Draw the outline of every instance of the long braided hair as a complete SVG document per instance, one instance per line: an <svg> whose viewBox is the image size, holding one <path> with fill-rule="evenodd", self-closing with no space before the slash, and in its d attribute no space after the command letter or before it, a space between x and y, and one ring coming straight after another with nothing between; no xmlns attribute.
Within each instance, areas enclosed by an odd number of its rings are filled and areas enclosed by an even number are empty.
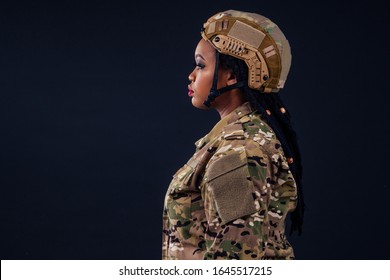
<svg viewBox="0 0 390 280"><path fill-rule="evenodd" d="M267 122L274 131L281 144L297 186L298 196L297 207L291 214L291 226L290 235L293 231L297 231L301 234L302 230L304 211L304 200L302 186L302 167L300 151L298 145L296 133L292 126L290 114L285 107L278 93L262 93L259 91L248 88L247 83L242 89L253 108L259 112L263 120ZM219 62L219 66L225 69L231 69L236 76L238 82L248 80L248 68L244 61L231 56L230 55L220 54Z"/></svg>

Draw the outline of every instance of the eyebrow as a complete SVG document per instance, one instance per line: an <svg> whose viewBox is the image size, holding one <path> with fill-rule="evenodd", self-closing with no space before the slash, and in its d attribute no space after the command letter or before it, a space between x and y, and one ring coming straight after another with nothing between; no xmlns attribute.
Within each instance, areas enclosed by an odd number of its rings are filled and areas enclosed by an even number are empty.
<svg viewBox="0 0 390 280"><path fill-rule="evenodd" d="M200 58L204 60L205 60L203 56L200 54L196 54L195 57L195 59L199 57Z"/></svg>

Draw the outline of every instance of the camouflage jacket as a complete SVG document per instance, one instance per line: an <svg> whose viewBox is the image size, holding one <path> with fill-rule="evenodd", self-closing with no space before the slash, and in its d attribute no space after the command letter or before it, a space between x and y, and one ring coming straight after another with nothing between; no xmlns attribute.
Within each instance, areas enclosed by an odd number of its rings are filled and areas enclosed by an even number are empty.
<svg viewBox="0 0 390 280"><path fill-rule="evenodd" d="M168 188L165 198L163 214L163 230L162 259L290 259L294 258L293 250L284 233L286 215L296 207L297 192L294 179L290 171L280 143L272 130L251 107L248 101L237 108L227 116L220 120L208 134L196 142L196 152L190 160L176 172Z"/></svg>

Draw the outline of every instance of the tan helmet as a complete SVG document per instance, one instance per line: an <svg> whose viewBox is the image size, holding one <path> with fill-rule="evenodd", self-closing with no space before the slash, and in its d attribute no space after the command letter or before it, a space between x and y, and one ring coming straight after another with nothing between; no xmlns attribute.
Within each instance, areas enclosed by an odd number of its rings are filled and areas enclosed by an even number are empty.
<svg viewBox="0 0 390 280"><path fill-rule="evenodd" d="M203 38L211 43L219 53L230 55L245 61L248 67L248 85L250 88L264 92L276 92L284 86L291 64L291 58L290 45L282 32L277 25L267 18L258 14L232 10L228 10L217 14L209 18L204 25L201 34Z"/></svg>

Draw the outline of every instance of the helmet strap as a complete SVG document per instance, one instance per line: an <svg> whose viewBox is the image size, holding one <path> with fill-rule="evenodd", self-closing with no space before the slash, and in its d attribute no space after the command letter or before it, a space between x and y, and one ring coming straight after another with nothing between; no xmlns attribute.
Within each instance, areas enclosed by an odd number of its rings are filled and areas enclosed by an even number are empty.
<svg viewBox="0 0 390 280"><path fill-rule="evenodd" d="M246 83L244 81L238 82L234 84L218 89L217 90L218 77L219 57L219 53L220 52L216 51L216 61L214 73L213 82L211 89L206 101L205 100L203 104L208 107L210 107L212 102L219 96L223 93L232 89L236 88L240 88L244 87Z"/></svg>

